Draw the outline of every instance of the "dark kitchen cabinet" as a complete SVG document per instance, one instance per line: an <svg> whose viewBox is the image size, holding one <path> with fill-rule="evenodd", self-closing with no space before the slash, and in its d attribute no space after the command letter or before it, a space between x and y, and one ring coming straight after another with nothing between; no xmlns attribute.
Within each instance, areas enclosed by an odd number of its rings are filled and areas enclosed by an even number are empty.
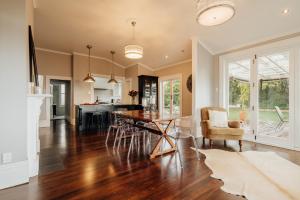
<svg viewBox="0 0 300 200"><path fill-rule="evenodd" d="M158 77L154 76L140 75L139 77L138 75L139 89L139 104L142 104L142 100L143 98L147 98L150 103L151 99L155 99L156 110L157 108L158 110Z"/></svg>

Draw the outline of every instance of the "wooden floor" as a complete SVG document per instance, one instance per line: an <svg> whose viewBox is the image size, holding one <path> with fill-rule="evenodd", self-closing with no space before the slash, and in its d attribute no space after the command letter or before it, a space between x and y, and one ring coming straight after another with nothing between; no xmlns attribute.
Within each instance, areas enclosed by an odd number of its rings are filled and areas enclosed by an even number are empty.
<svg viewBox="0 0 300 200"><path fill-rule="evenodd" d="M243 198L228 194L220 190L222 182L210 177L211 172L204 163L204 155L199 162L194 152L190 148L193 142L189 140L183 141L179 144L182 154L184 169L180 168L179 159L173 154L167 155L150 161L145 154L141 153L127 160L127 148L122 147L119 153L112 150L112 142L106 147L104 133L89 133L78 136L73 128L62 120L58 120L53 124L52 128L42 128L41 133L40 176L34 178L27 184L0 191L0 199L6 200L15 199L28 199L32 200L37 199L147 199L209 199L213 200L224 199L243 199ZM290 160L300 165L300 153L262 145L256 145L252 143L244 143L244 150L275 151L281 156ZM238 150L238 145L234 143L226 150ZM221 144L215 144L214 148L223 148Z"/></svg>

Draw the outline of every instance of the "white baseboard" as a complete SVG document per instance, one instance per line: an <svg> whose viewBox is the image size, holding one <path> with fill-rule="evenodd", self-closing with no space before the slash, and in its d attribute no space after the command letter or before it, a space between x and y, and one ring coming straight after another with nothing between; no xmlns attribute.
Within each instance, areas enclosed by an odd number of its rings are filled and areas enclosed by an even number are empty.
<svg viewBox="0 0 300 200"><path fill-rule="evenodd" d="M39 127L50 127L50 120L40 120L39 123Z"/></svg>
<svg viewBox="0 0 300 200"><path fill-rule="evenodd" d="M2 189L11 187L29 182L28 169L28 160L14 163L0 165L0 190Z"/></svg>

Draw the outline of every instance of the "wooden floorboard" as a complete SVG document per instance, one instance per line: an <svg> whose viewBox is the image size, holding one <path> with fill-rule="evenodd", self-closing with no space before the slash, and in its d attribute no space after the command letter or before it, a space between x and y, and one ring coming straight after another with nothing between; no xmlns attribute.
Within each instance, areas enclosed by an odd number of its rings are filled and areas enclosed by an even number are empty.
<svg viewBox="0 0 300 200"><path fill-rule="evenodd" d="M105 132L100 132L94 131L78 135L73 127L68 124L63 120L58 120L49 128L40 128L41 147L40 160L40 176L31 179L30 183L0 191L0 199L10 200L15 198L16 200L55 199L151 199L155 200L160 199L201 199L214 200L218 199L233 200L244 199L221 191L222 181L214 179L210 177L211 172L204 163L205 158L202 154L200 161L196 159L196 153L189 148L193 145L191 140L182 140L179 144L180 151L182 152L183 169L181 169L178 157L174 153L150 160L147 153L142 152L134 152L128 161L127 156L128 142L125 148L122 142L120 152L113 150L111 140L107 147L105 144ZM300 164L300 153L298 152L268 146L245 142L243 146L244 150L275 151L281 156L297 164ZM228 143L226 150L233 151L238 151L239 148L237 143ZM214 144L214 148L224 149L223 142L218 142Z"/></svg>

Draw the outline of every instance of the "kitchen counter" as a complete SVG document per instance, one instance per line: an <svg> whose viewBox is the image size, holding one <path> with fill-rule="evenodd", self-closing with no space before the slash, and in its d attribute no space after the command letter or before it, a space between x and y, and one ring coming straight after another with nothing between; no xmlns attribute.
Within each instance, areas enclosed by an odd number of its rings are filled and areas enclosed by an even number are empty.
<svg viewBox="0 0 300 200"><path fill-rule="evenodd" d="M104 129L105 127L106 129L110 122L110 116L112 111L127 110L142 110L143 106L142 105L122 104L82 104L76 106L76 126L78 131L81 132L81 131L85 131L89 125L88 126L87 114L85 113L92 113L99 112L104 113L105 119L104 117L105 125ZM97 125L93 121L92 129L95 129Z"/></svg>

